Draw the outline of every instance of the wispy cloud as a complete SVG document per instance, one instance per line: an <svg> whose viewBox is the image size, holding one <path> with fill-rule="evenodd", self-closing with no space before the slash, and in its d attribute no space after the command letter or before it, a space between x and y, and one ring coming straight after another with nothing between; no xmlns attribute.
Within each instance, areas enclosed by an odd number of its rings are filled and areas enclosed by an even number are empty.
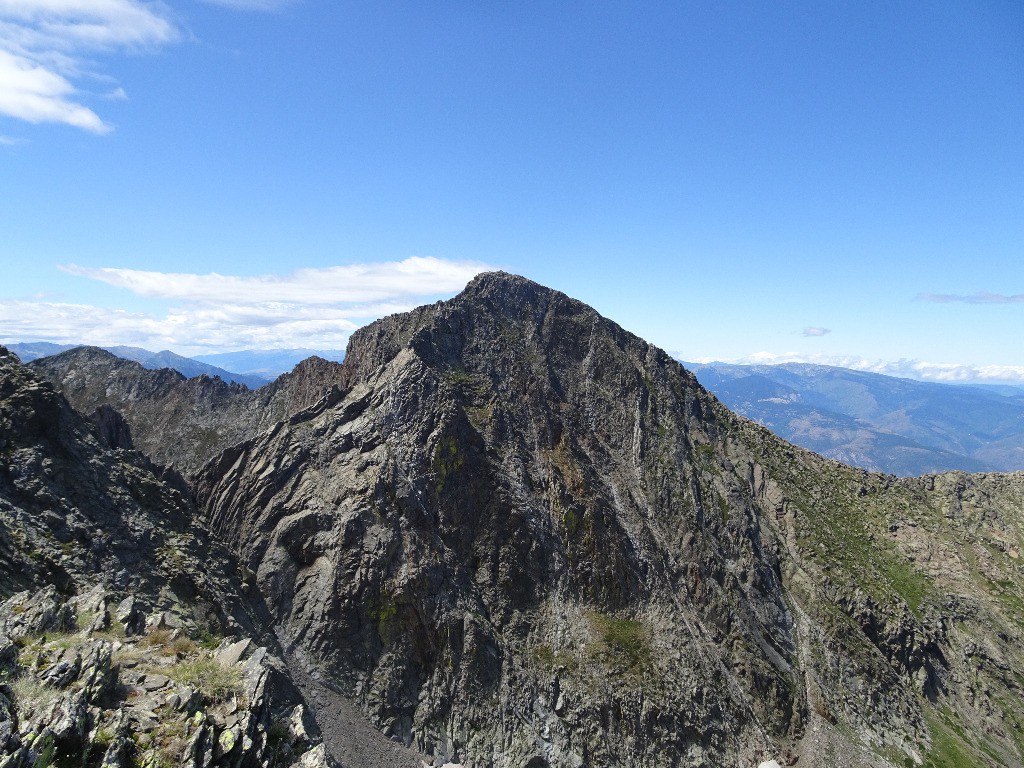
<svg viewBox="0 0 1024 768"><path fill-rule="evenodd" d="M475 262L458 262L429 257L413 257L397 262L382 262L299 270L287 275L244 276L158 272L116 268L87 268L74 265L61 266L64 271L103 282L148 298L183 299L193 302L223 302L245 304L268 302L293 302L307 304L332 304L340 302L376 302L405 296L439 294L457 290L476 274L486 269L486 265Z"/></svg>
<svg viewBox="0 0 1024 768"><path fill-rule="evenodd" d="M112 127L82 101L82 95L73 83L75 79L94 74L95 63L89 57L104 53L153 49L176 40L180 34L170 19L170 11L161 3L136 0L0 0L0 113L32 123L52 122L65 124L100 134L109 132Z"/></svg>
<svg viewBox="0 0 1024 768"><path fill-rule="evenodd" d="M0 301L0 341L46 341L103 345L129 344L156 350L168 348L187 354L255 348L343 348L351 332L363 323L460 290L475 274L489 268L486 264L415 257L402 261L300 270L291 274L254 277L211 274L160 273L135 270L65 267L66 271L120 287L146 298L172 300L177 304L162 314L123 311L67 302L11 300Z"/></svg>
<svg viewBox="0 0 1024 768"><path fill-rule="evenodd" d="M783 353L757 352L745 357L728 360L703 359L695 361L701 363L722 362L745 365L775 365L789 363L799 363L832 366L919 380L949 383L1024 383L1024 366L1006 365L980 365L900 359L894 361L872 360L855 356L810 355L797 353Z"/></svg>
<svg viewBox="0 0 1024 768"><path fill-rule="evenodd" d="M825 335L831 333L831 329L820 327L805 327L802 332L802 335L806 337L820 337Z"/></svg>
<svg viewBox="0 0 1024 768"><path fill-rule="evenodd" d="M94 111L70 100L75 90L71 83L63 77L28 60L0 50L0 113L33 123L48 122L63 123L97 133L108 133L111 129Z"/></svg>
<svg viewBox="0 0 1024 768"><path fill-rule="evenodd" d="M237 10L250 11L270 11L277 10L286 6L294 4L298 0L205 0L208 4L217 5Z"/></svg>
<svg viewBox="0 0 1024 768"><path fill-rule="evenodd" d="M981 292L968 295L924 293L918 294L917 299L938 303L996 304L1017 303L1024 303L1024 294L1018 294L1010 295Z"/></svg>

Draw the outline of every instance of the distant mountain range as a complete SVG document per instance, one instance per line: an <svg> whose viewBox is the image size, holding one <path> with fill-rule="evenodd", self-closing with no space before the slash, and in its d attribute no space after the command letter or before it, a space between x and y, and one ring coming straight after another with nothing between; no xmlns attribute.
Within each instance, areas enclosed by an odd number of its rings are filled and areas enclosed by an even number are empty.
<svg viewBox="0 0 1024 768"><path fill-rule="evenodd" d="M247 372L235 372L204 362L168 351L154 352L142 348L129 346L114 346L103 348L107 351L120 358L137 362L147 369L154 370L169 368L177 371L188 378L193 378L204 374L211 377L218 377L227 382L241 383L252 389L258 388L266 384L274 378L251 374ZM48 357L84 345L70 344L58 344L45 342L11 344L6 346L25 363L44 357Z"/></svg>
<svg viewBox="0 0 1024 768"><path fill-rule="evenodd" d="M834 367L803 364L762 365L697 364L683 363L697 375L699 381L731 409L770 428L786 440L854 466L906 476L957 469L968 471L1011 471L1024 469L1024 389L1008 386L959 385L916 381Z"/></svg>
<svg viewBox="0 0 1024 768"><path fill-rule="evenodd" d="M310 357L317 356L331 361L340 362L344 359L344 350L287 349L283 350L247 350L235 352L185 357L169 351L153 352L142 348L130 346L114 346L103 348L118 357L140 363L143 367L152 370L170 368L189 378L204 375L220 377L224 381L244 384L252 390L261 387L294 368L298 363ZM51 356L84 345L43 342L6 344L25 363L44 357Z"/></svg>
<svg viewBox="0 0 1024 768"><path fill-rule="evenodd" d="M299 348L300 349L251 350L203 355L197 355L193 359L212 365L219 366L228 370L255 377L261 377L266 381L270 381L291 370L300 362L310 357L316 356L334 362L343 362L345 350L319 350Z"/></svg>

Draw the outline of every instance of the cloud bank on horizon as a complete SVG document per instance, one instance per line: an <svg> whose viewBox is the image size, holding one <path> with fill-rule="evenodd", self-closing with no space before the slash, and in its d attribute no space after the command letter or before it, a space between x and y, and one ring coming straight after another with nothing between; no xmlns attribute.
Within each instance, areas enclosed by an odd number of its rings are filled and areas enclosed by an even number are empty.
<svg viewBox="0 0 1024 768"><path fill-rule="evenodd" d="M382 262L329 267L300 269L287 276L235 276L212 273L202 275L112 268L86 268L71 264L59 267L64 271L129 290L139 296L161 299L183 299L194 302L236 303L250 305L264 302L321 305L385 300L399 296L445 293L460 289L477 273L486 269L486 265L474 262L456 262L430 257L411 257L399 262ZM431 290L422 290L426 284Z"/></svg>
<svg viewBox="0 0 1024 768"><path fill-rule="evenodd" d="M299 270L288 275L245 276L173 273L111 268L62 267L69 273L122 288L144 298L176 302L163 315L82 304L37 300L0 300L0 325L4 342L46 341L106 346L124 344L157 350L168 348L186 355L257 348L274 349L306 347L343 348L353 330L367 322L461 290L476 274L492 268L483 263L414 256L404 260Z"/></svg>

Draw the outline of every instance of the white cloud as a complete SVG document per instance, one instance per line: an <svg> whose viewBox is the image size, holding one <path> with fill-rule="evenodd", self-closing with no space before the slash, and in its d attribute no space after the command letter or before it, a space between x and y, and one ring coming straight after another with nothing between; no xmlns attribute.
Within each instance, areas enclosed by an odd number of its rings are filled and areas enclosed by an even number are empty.
<svg viewBox="0 0 1024 768"><path fill-rule="evenodd" d="M4 40L19 47L24 51L38 51L77 52L83 50L107 50L115 48L137 49L167 43L177 38L177 31L168 18L169 11L163 3L134 0L0 0L0 28Z"/></svg>
<svg viewBox="0 0 1024 768"><path fill-rule="evenodd" d="M96 133L108 133L112 127L90 108L81 103L81 94L71 81L90 73L93 65L88 56L124 50L147 50L172 42L178 38L178 30L169 18L170 12L162 3L133 0L0 0L0 113L33 123L50 122L66 124ZM125 95L119 87L112 93L119 99Z"/></svg>
<svg viewBox="0 0 1024 768"><path fill-rule="evenodd" d="M312 310L295 307L260 314L228 306L215 310L203 307L177 307L162 316L78 304L0 300L0 326L4 329L2 342L35 341L50 341L58 343L81 343L105 346L124 344L144 347L156 351L169 349L190 354L252 348L278 348L301 347L332 348L344 347L350 334L358 325L346 316L346 312L323 308Z"/></svg>
<svg viewBox="0 0 1024 768"><path fill-rule="evenodd" d="M820 337L832 332L831 329L820 327L807 327L802 330L802 335L806 337Z"/></svg>
<svg viewBox="0 0 1024 768"><path fill-rule="evenodd" d="M485 264L416 257L403 261L303 270L284 276L249 277L147 272L135 270L66 268L73 273L100 280L150 298L175 300L177 304L162 314L114 310L87 305L49 301L0 300L0 342L45 341L109 346L123 344L190 354L257 348L343 348L353 330L363 323L385 315L408 310L425 301L460 290L476 274L488 268Z"/></svg>
<svg viewBox="0 0 1024 768"><path fill-rule="evenodd" d="M702 359L694 361L700 363L722 362L743 365L775 365L787 363L799 363L832 366L919 380L950 383L1024 383L1024 366L992 364L982 365L922 361L911 359L902 359L894 361L872 360L856 356L809 355L797 353L783 353L757 352L745 357L729 360Z"/></svg>
<svg viewBox="0 0 1024 768"><path fill-rule="evenodd" d="M299 270L289 275L270 275L251 277L216 274L169 273L115 268L87 268L74 265L61 266L64 271L119 287L148 298L183 299L192 302L224 302L246 304L269 302L293 302L305 304L331 304L341 302L378 302L405 296L441 294L458 290L475 275L489 267L478 262L455 262L429 257L412 257L399 262L384 262Z"/></svg>
<svg viewBox="0 0 1024 768"><path fill-rule="evenodd" d="M74 93L74 88L66 79L26 59L14 56L0 49L0 113L33 123L48 122L63 123L98 133L109 133L110 127L103 122L95 112L66 98Z"/></svg>

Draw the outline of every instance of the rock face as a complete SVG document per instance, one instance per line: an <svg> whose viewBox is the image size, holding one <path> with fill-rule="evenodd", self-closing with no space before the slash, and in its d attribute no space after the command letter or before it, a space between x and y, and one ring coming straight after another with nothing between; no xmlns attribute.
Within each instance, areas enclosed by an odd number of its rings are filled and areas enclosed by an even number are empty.
<svg viewBox="0 0 1024 768"><path fill-rule="evenodd" d="M156 466L143 454L124 448L123 423L113 414L92 422L75 411L57 390L0 347L0 559L11 566L0 570L0 596L52 584L64 595L73 595L84 585L102 583L112 590L162 596L163 603L189 605L195 620L210 629L227 629L242 620L247 626L262 627L265 618L253 612L243 595L232 553L218 544L196 520L192 491L178 473Z"/></svg>
<svg viewBox="0 0 1024 768"><path fill-rule="evenodd" d="M214 655L185 658L236 667L259 645L297 687L280 698L315 712L326 735L321 750L307 745L300 762L350 755L348 764L408 765L409 752L373 763L345 750L346 724L364 714L386 735L443 763L485 768L580 766L947 766L1023 764L1024 576L1021 569L1024 475L941 475L905 480L846 467L790 445L723 407L678 362L576 301L516 276L481 274L456 299L380 320L353 335L343 366L293 376L265 412L241 389L202 413L237 409L248 427L215 430L217 446L242 436L183 481L130 450L117 418L105 413L86 423L49 387L9 358L0 372L3 468L0 502L22 510L0 535L1 595L55 583L61 593L85 594L90 571L112 597L109 621L123 628L125 643L142 643L155 611L197 628L201 618L236 637ZM139 425L186 414L181 385L133 390L116 375L107 400L84 365L49 374L91 414L106 403L125 417L133 444L189 470L214 449L163 443L201 439L168 421L145 437ZM244 746L269 715L231 724L208 702L205 729L186 734L196 768L246 755L263 764L270 754ZM40 640L43 664L16 663L53 684L72 680L99 651L83 643L76 656L58 655ZM80 538L109 524L132 544L86 566ZM33 627L69 621L67 603L43 594L37 608L7 611ZM126 589L111 575L136 552ZM175 570L161 554L172 539L184 562ZM112 738L103 761L123 759L117 738ZM138 685L158 684L148 659ZM68 719L54 711L30 727ZM174 574L190 574L191 591L179 587Z"/></svg>
<svg viewBox="0 0 1024 768"><path fill-rule="evenodd" d="M193 471L225 449L322 400L340 376L342 365L314 357L299 364L294 371L257 390L203 375L190 379L171 369L150 370L135 362L123 359L97 347L78 347L62 353L33 361L29 366L54 384L80 412L91 414L104 409L115 409L130 429L130 438L134 445L159 464L171 466L185 473ZM104 413L104 424L109 422L109 415Z"/></svg>
<svg viewBox="0 0 1024 768"><path fill-rule="evenodd" d="M725 409L670 357L570 298L510 275L479 276L454 300L385 319L353 334L337 402L299 416L224 453L198 473L194 488L211 526L253 573L286 643L304 649L387 733L445 761L497 768L586 765L753 765L773 759L825 765L831 753L862 765L902 765L959 753L966 763L1021 764L1013 723L1022 721L1015 674L1021 667L1019 539L1021 476L945 476L903 481L844 467L793 447Z"/></svg>

